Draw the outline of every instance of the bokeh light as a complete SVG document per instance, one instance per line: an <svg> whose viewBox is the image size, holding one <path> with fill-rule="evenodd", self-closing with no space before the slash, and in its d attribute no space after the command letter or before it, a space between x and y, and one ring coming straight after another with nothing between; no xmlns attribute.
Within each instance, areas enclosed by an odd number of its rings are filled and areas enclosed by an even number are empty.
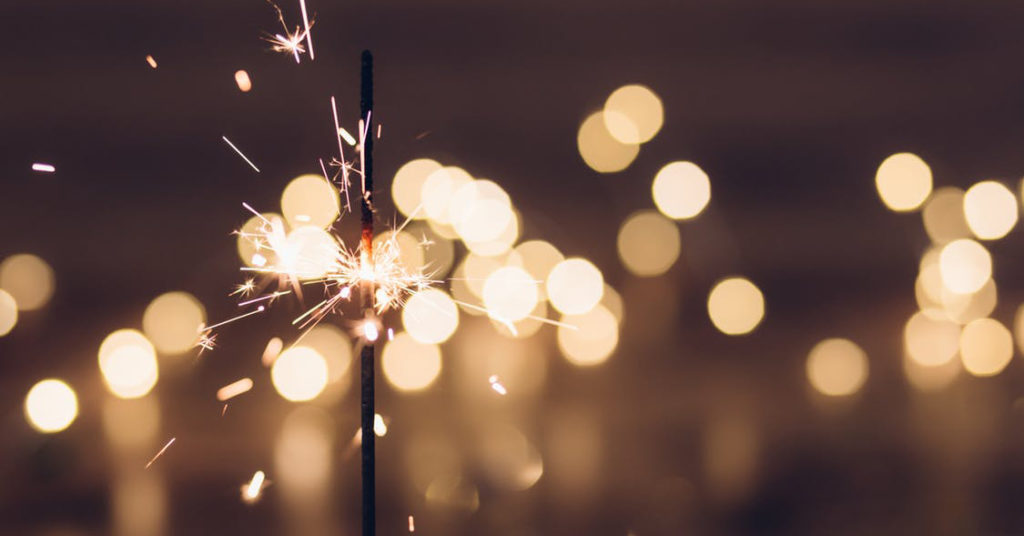
<svg viewBox="0 0 1024 536"><path fill-rule="evenodd" d="M960 339L960 353L964 368L972 375L980 377L992 376L998 374L1004 370L1011 360L1013 355L1013 337L1009 330L998 321L990 318L983 318L971 322L963 328Z"/></svg>
<svg viewBox="0 0 1024 536"><path fill-rule="evenodd" d="M921 312L917 312L908 321L904 328L904 346L908 356L920 365L929 366L937 366L948 362L956 356L959 348L960 326L950 320L934 319Z"/></svg>
<svg viewBox="0 0 1024 536"><path fill-rule="evenodd" d="M542 240L530 240L521 243L514 248L514 252L519 256L522 268L526 270L534 280L542 282L546 281L552 269L559 263L564 260L564 256L554 245ZM546 297L545 289L541 287L537 290L542 291L542 297Z"/></svg>
<svg viewBox="0 0 1024 536"><path fill-rule="evenodd" d="M629 144L645 143L653 138L661 128L664 120L663 106L659 97L650 89L642 85L633 84L620 87L610 94L605 103L604 110L605 125L610 135L620 143Z"/></svg>
<svg viewBox="0 0 1024 536"><path fill-rule="evenodd" d="M587 117L580 126L577 137L577 144L580 155L586 164L592 169L601 173L611 173L621 171L629 166L639 153L639 145L635 143L624 143L616 139L608 130L604 111L598 111ZM629 121L623 122L620 116L608 122L619 125L619 130L628 131Z"/></svg>
<svg viewBox="0 0 1024 536"><path fill-rule="evenodd" d="M180 354L194 347L199 338L200 329L206 322L205 310L201 303L192 295L186 292L175 291L163 294L154 299L146 308L143 317L143 331L159 352L167 354Z"/></svg>
<svg viewBox="0 0 1024 536"><path fill-rule="evenodd" d="M254 241L254 236L260 235L265 224L264 219L268 221L279 221L284 223L283 217L275 213L262 213L263 218L255 215L248 219L237 234L236 244L238 253L241 260L245 265L251 267L261 265L254 261L254 256L258 254L263 258L266 265L276 265L278 256L263 243L259 249Z"/></svg>
<svg viewBox="0 0 1024 536"><path fill-rule="evenodd" d="M16 326L18 319L18 310L16 301L11 294L0 288L0 337L7 335Z"/></svg>
<svg viewBox="0 0 1024 536"><path fill-rule="evenodd" d="M939 265L942 281L946 288L956 293L963 294L971 294L981 289L990 278L992 273L992 261L989 252L980 244L970 239L959 239L949 243L942 248L939 259Z"/></svg>
<svg viewBox="0 0 1024 536"><path fill-rule="evenodd" d="M546 290L549 301L554 308L563 314L576 315L585 313L599 303L603 294L604 286L603 276L598 268L589 261L582 258L569 258L557 264L551 271L546 283Z"/></svg>
<svg viewBox="0 0 1024 536"><path fill-rule="evenodd" d="M52 268L40 257L30 254L15 254L5 259L0 265L0 288L8 292L15 300L20 311L29 311L39 309L49 301L54 291L55 279Z"/></svg>
<svg viewBox="0 0 1024 536"><path fill-rule="evenodd" d="M69 385L58 379L45 379L35 384L26 395L24 406L25 415L30 425L37 430L44 433L52 433L64 430L74 421L78 413L78 403L76 394Z"/></svg>
<svg viewBox="0 0 1024 536"><path fill-rule="evenodd" d="M507 220L507 225L496 238L492 240L484 241L464 240L465 244L470 251L477 255L486 256L494 256L503 255L509 252L519 237L520 231L520 217L518 213L514 211L512 213L513 217Z"/></svg>
<svg viewBox="0 0 1024 536"><path fill-rule="evenodd" d="M763 295L756 285L744 278L735 277L726 279L716 284L709 294L707 305L709 317L716 328L728 335L742 335L750 332L760 323L764 316L765 306Z"/></svg>
<svg viewBox="0 0 1024 536"><path fill-rule="evenodd" d="M340 195L337 189L322 176L315 174L306 174L295 178L287 185L282 194L281 201L282 214L287 222L291 227L314 226L323 229L330 227L339 217L340 205Z"/></svg>
<svg viewBox="0 0 1024 536"><path fill-rule="evenodd" d="M407 333L403 332L395 334L394 338L386 343L382 355L382 366L385 377L390 384L400 391L411 392L423 390L432 384L438 376L441 370L441 351L437 345L420 343Z"/></svg>
<svg viewBox="0 0 1024 536"><path fill-rule="evenodd" d="M328 383L336 383L344 377L350 368L352 359L352 345L350 340L343 330L327 323L321 323L304 333L296 344L296 347L307 347L312 349L323 358L327 366L327 375Z"/></svg>
<svg viewBox="0 0 1024 536"><path fill-rule="evenodd" d="M489 424L480 432L478 445L482 471L493 486L506 489L523 490L530 488L540 479L543 473L543 464L539 453L520 431L511 426L500 424Z"/></svg>
<svg viewBox="0 0 1024 536"><path fill-rule="evenodd" d="M150 392L159 379L159 369L154 345L140 332L132 329L122 329L113 332L107 336L101 344L98 353L99 368L109 390L116 396L123 398L136 398L144 396Z"/></svg>
<svg viewBox="0 0 1024 536"><path fill-rule="evenodd" d="M617 247L620 259L629 271L635 275L646 277L661 275L667 271L678 259L681 249L681 241L679 232L675 223L653 210L635 212L621 225L617 239Z"/></svg>
<svg viewBox="0 0 1024 536"><path fill-rule="evenodd" d="M654 178L652 185L652 193L655 204L660 211L667 216L676 220L694 218L702 212L710 201L711 195L710 181L707 174L698 166L691 162L679 161L670 163L661 168Z"/></svg>
<svg viewBox="0 0 1024 536"><path fill-rule="evenodd" d="M965 324L976 319L989 316L997 306L998 294L994 279L988 279L979 291L971 294L958 294L943 287L941 303L945 317L959 324Z"/></svg>
<svg viewBox="0 0 1024 536"><path fill-rule="evenodd" d="M328 383L328 366L324 357L314 349L306 346L295 346L282 352L274 362L271 371L271 378L275 389L286 400L297 402L312 400L322 392Z"/></svg>
<svg viewBox="0 0 1024 536"><path fill-rule="evenodd" d="M619 341L618 320L604 305L597 305L584 314L563 316L560 321L565 324L558 327L557 334L558 345L563 355L570 363L580 366L592 366L604 363L614 351Z"/></svg>
<svg viewBox="0 0 1024 536"><path fill-rule="evenodd" d="M403 215L417 219L424 219L428 216L422 208L424 184L429 176L434 172L441 169L441 164L431 159L413 159L402 166L396 173L391 184L391 194L396 207Z"/></svg>
<svg viewBox="0 0 1024 536"><path fill-rule="evenodd" d="M964 191L955 187L944 187L936 190L926 202L922 211L922 216L925 229L934 244L944 244L957 239L969 237L971 233L964 214Z"/></svg>
<svg viewBox="0 0 1024 536"><path fill-rule="evenodd" d="M450 296L442 290L436 289L429 289L414 294L407 302L402 311L402 322L407 333L418 342L429 344L436 344L446 341L455 331L459 323L458 308Z"/></svg>
<svg viewBox="0 0 1024 536"><path fill-rule="evenodd" d="M456 232L463 241L470 242L488 242L498 239L508 228L512 219L515 218L508 195L502 188L492 181L486 180L474 180L462 185L454 191L450 205L450 218Z"/></svg>
<svg viewBox="0 0 1024 536"><path fill-rule="evenodd" d="M333 237L326 231L320 228L312 226L303 226L292 230L288 235L283 246L278 250L279 262L279 268L283 271L295 274L298 279L303 280L318 279L323 277L332 267L338 256L338 246Z"/></svg>
<svg viewBox="0 0 1024 536"><path fill-rule="evenodd" d="M991 240L1001 238L1007 234L1015 225L1018 219L1018 200L1011 190L1001 183L994 181L982 181L970 187L964 195L963 202L963 210L967 225L973 234L980 239Z"/></svg>
<svg viewBox="0 0 1024 536"><path fill-rule="evenodd" d="M446 166L432 172L428 175L421 188L422 208L426 215L432 222L444 225L449 225L453 224L451 211L454 194L464 185L471 183L475 179L467 172L461 168L453 166Z"/></svg>
<svg viewBox="0 0 1024 536"><path fill-rule="evenodd" d="M506 266L492 272L484 283L483 294L483 302L488 311L489 315L496 319L507 322L514 322L525 318L536 307L538 300L537 282L524 269L514 266Z"/></svg>
<svg viewBox="0 0 1024 536"><path fill-rule="evenodd" d="M899 212L910 211L916 209L928 198L932 188L932 173L928 165L919 157L910 153L898 153L890 156L881 163L875 177L876 187L883 202L889 209Z"/></svg>
<svg viewBox="0 0 1024 536"><path fill-rule="evenodd" d="M816 391L829 396L845 396L857 392L864 384L868 375L868 358L861 348L848 339L833 338L821 341L809 353L806 364L806 371L809 382Z"/></svg>

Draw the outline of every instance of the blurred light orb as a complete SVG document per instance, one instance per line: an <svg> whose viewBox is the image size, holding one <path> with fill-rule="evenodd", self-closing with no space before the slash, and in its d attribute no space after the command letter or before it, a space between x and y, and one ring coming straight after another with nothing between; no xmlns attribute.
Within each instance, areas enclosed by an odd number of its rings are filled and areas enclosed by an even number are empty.
<svg viewBox="0 0 1024 536"><path fill-rule="evenodd" d="M539 453L520 431L511 426L498 424L488 424L480 435L479 452L483 473L495 487L518 490L528 489L540 479L543 473L543 463Z"/></svg>
<svg viewBox="0 0 1024 536"><path fill-rule="evenodd" d="M919 157L910 153L898 153L890 156L883 161L877 171L875 179L877 190L884 204L890 209L897 212L904 212L916 209L927 199L932 189L932 173L928 165Z"/></svg>
<svg viewBox="0 0 1024 536"><path fill-rule="evenodd" d="M323 176L316 174L306 174L295 178L287 185L282 194L281 201L282 214L291 227L314 226L323 229L329 228L338 218L340 214L340 195L337 189Z"/></svg>
<svg viewBox="0 0 1024 536"><path fill-rule="evenodd" d="M906 354L902 361L904 373L911 384L916 390L927 392L940 390L950 385L959 375L963 368L960 360L955 359L939 365L933 366L922 365Z"/></svg>
<svg viewBox="0 0 1024 536"><path fill-rule="evenodd" d="M16 326L18 319L18 310L16 301L11 294L0 288L0 337L7 335Z"/></svg>
<svg viewBox="0 0 1024 536"><path fill-rule="evenodd" d="M296 346L311 348L322 357L327 366L327 377L328 383L335 383L342 379L350 368L352 359L352 345L350 339L342 330L335 326L327 323L322 323L307 331Z"/></svg>
<svg viewBox="0 0 1024 536"><path fill-rule="evenodd" d="M620 259L629 271L635 275L645 277L657 276L665 273L678 259L681 249L681 238L676 224L656 211L647 210L634 213L620 227L617 239L617 247Z"/></svg>
<svg viewBox="0 0 1024 536"><path fill-rule="evenodd" d="M960 353L964 367L970 374L980 377L994 376L1003 371L1012 359L1013 353L1013 338L1009 330L996 320L989 318L983 318L971 322L963 328L960 339Z"/></svg>
<svg viewBox="0 0 1024 536"><path fill-rule="evenodd" d="M431 159L422 158L412 160L404 164L396 173L392 181L391 192L395 206L404 216L416 219L424 219L428 216L422 209L424 183L433 172L441 169L441 164Z"/></svg>
<svg viewBox="0 0 1024 536"><path fill-rule="evenodd" d="M981 244L970 239L958 239L949 243L942 248L939 259L939 265L942 281L945 287L951 291L960 294L969 294L979 291L992 276L992 262L990 254Z"/></svg>
<svg viewBox="0 0 1024 536"><path fill-rule="evenodd" d="M711 196L711 190L709 177L701 168L692 162L682 161L677 161L668 164L661 168L654 178L652 185L652 193L655 204L660 212L671 218L679 220L693 218L700 214L709 203Z"/></svg>
<svg viewBox="0 0 1024 536"><path fill-rule="evenodd" d="M594 308L601 300L604 288L603 276L599 269L586 259L580 258L569 258L557 264L551 271L546 283L547 296L552 306L561 313L569 315L579 315L587 312Z"/></svg>
<svg viewBox="0 0 1024 536"><path fill-rule="evenodd" d="M600 303L603 305L612 313L619 325L623 324L625 313L625 305L622 297L614 288L606 283L604 287L604 292Z"/></svg>
<svg viewBox="0 0 1024 536"><path fill-rule="evenodd" d="M460 238L468 242L485 242L497 239L507 228L511 219L515 217L508 194L497 184L489 180L474 180L460 186L453 192L449 210L451 222Z"/></svg>
<svg viewBox="0 0 1024 536"><path fill-rule="evenodd" d="M813 388L826 396L846 396L857 392L864 384L868 375L868 359L862 349L850 340L838 338L832 338L820 342L810 351L806 364L806 373Z"/></svg>
<svg viewBox="0 0 1024 536"><path fill-rule="evenodd" d="M562 317L561 322L567 325L560 325L557 330L557 342L562 353L569 362L575 365L584 367L597 365L606 361L616 348L619 340L618 320L605 306L599 304L586 313L575 315L566 315Z"/></svg>
<svg viewBox="0 0 1024 536"><path fill-rule="evenodd" d="M538 281L546 281L552 269L559 263L564 260L564 256L554 245L542 240L531 240L522 242L513 249L519 256L522 262L522 266L530 275L534 279Z"/></svg>
<svg viewBox="0 0 1024 536"><path fill-rule="evenodd" d="M951 321L934 319L921 312L916 312L908 321L904 329L904 346L908 356L917 363L924 366L936 366L944 364L952 360L959 350L960 326Z"/></svg>
<svg viewBox="0 0 1024 536"><path fill-rule="evenodd" d="M441 370L441 351L437 345L420 343L407 333L403 332L395 335L393 339L387 342L383 350L382 365L385 377L392 386L401 391L410 392L419 391L428 387L436 380Z"/></svg>
<svg viewBox="0 0 1024 536"><path fill-rule="evenodd" d="M1018 220L1018 202L1016 196L1004 185L998 182L989 180L980 182L970 187L964 195L963 202L963 210L967 225L973 234L980 239L991 240L1002 238L1014 227Z"/></svg>
<svg viewBox="0 0 1024 536"><path fill-rule="evenodd" d="M248 267L258 266L254 261L254 257L257 253L269 261L270 265L276 264L277 257L275 253L267 248L268 244L263 243L257 248L256 240L262 241L263 231L267 228L264 219L271 221L277 220L283 223L283 217L275 213L264 213L262 218L253 214L239 230L236 241L237 249L241 261Z"/></svg>
<svg viewBox="0 0 1024 536"><path fill-rule="evenodd" d="M458 308L450 296L445 292L435 288L431 288L412 295L402 310L402 321L406 332L418 342L426 344L439 344L449 339L459 325Z"/></svg>
<svg viewBox="0 0 1024 536"><path fill-rule="evenodd" d="M146 308L143 317L143 331L159 352L167 354L179 354L192 349L199 338L201 326L205 325L206 319L205 309L193 295L186 292L177 291L163 294L154 299Z"/></svg>
<svg viewBox="0 0 1024 536"><path fill-rule="evenodd" d="M25 415L30 425L38 431L45 433L52 433L59 432L67 428L76 419L78 412L78 403L76 394L68 384L58 379L45 379L35 384L26 395L24 406Z"/></svg>
<svg viewBox="0 0 1024 536"><path fill-rule="evenodd" d="M388 230L379 234L374 238L373 243L374 250L377 250L383 244L390 241L398 247L398 257L397 262L406 269L413 272L417 271L424 267L426 263L425 257L423 249L420 245L420 240L408 232Z"/></svg>
<svg viewBox="0 0 1024 536"><path fill-rule="evenodd" d="M131 329L122 329L113 332L107 336L101 344L98 353L99 367L104 380L111 393L121 398L129 399L142 397L149 393L156 384L159 377L159 368L155 349L152 343L141 332Z"/></svg>
<svg viewBox="0 0 1024 536"><path fill-rule="evenodd" d="M422 185L421 192L423 210L427 218L436 223L446 225L453 225L452 214L453 198L455 193L464 185L471 183L474 179L468 172L461 168L453 166L445 166L430 173Z"/></svg>
<svg viewBox="0 0 1024 536"><path fill-rule="evenodd" d="M514 266L506 266L496 270L490 274L484 284L483 293L483 302L490 316L501 321L513 322L526 318L536 306L538 301L537 283L524 269Z"/></svg>
<svg viewBox="0 0 1024 536"><path fill-rule="evenodd" d="M25 253L8 256L0 265L0 288L8 292L14 299L20 311L29 311L39 309L49 301L54 291L55 279L53 270L44 260L35 255Z"/></svg>
<svg viewBox="0 0 1024 536"><path fill-rule="evenodd" d="M275 389L285 399L294 402L308 401L317 397L324 389L328 382L328 366L324 357L314 349L306 346L295 346L282 352L272 365L271 378Z"/></svg>
<svg viewBox="0 0 1024 536"><path fill-rule="evenodd" d="M997 306L998 294L994 280L990 278L984 284L980 290L971 294L959 294L943 288L941 304L945 317L961 325L966 324L974 320L989 316Z"/></svg>
<svg viewBox="0 0 1024 536"><path fill-rule="evenodd" d="M635 144L648 142L656 135L663 125L664 113L661 99L650 89L642 85L634 84L620 87L610 94L604 105L604 116L606 129L613 138L621 143L628 144Z"/></svg>
<svg viewBox="0 0 1024 536"><path fill-rule="evenodd" d="M519 237L520 229L519 216L513 209L511 218L507 220L505 227L498 236L491 240L483 241L477 241L463 238L464 243L470 251L477 255L486 256L494 256L503 255L509 252Z"/></svg>
<svg viewBox="0 0 1024 536"><path fill-rule="evenodd" d="M1024 354L1024 304L1021 304L1016 311L1014 323L1014 333L1016 340L1018 349Z"/></svg>
<svg viewBox="0 0 1024 536"><path fill-rule="evenodd" d="M286 240L277 253L279 258L278 268L289 273L295 274L298 279L303 280L319 279L329 272L336 261L339 253L336 241L328 232L321 228L307 225L293 229L287 236Z"/></svg>
<svg viewBox="0 0 1024 536"><path fill-rule="evenodd" d="M760 290L750 280L740 277L726 279L716 284L709 294L707 305L709 317L717 329L728 335L741 335L751 332L762 321L765 311L764 297Z"/></svg>
<svg viewBox="0 0 1024 536"><path fill-rule="evenodd" d="M936 190L929 198L925 204L922 213L923 223L929 237L934 244L944 244L957 239L969 237L971 233L964 214L964 191L955 187L944 187Z"/></svg>
<svg viewBox="0 0 1024 536"><path fill-rule="evenodd" d="M635 143L624 143L618 140L609 132L604 111L598 111L587 117L580 126L577 137L577 144L580 155L586 164L592 169L601 173L611 173L621 171L628 167L639 153L639 145ZM611 122L627 132L637 132L635 125L631 131L627 122L623 122L621 116L617 116Z"/></svg>

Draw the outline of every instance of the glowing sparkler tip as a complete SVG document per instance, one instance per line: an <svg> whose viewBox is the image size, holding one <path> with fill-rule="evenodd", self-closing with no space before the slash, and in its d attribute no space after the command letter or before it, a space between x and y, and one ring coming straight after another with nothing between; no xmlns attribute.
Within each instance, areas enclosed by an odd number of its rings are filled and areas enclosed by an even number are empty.
<svg viewBox="0 0 1024 536"><path fill-rule="evenodd" d="M259 496L262 490L265 479L265 474L262 470L258 470L254 474L247 486L243 486L243 499L247 502L254 502Z"/></svg>
<svg viewBox="0 0 1024 536"><path fill-rule="evenodd" d="M507 391L503 384L500 381L497 375L491 375L488 380L493 390L503 396L507 395Z"/></svg>
<svg viewBox="0 0 1024 536"><path fill-rule="evenodd" d="M364 336L368 342L374 342L378 339L379 335L378 329L376 325L373 321L365 321L363 328Z"/></svg>
<svg viewBox="0 0 1024 536"><path fill-rule="evenodd" d="M388 429L387 425L383 418L380 414L375 413L374 422L373 426L374 434L378 437L383 437L387 434Z"/></svg>

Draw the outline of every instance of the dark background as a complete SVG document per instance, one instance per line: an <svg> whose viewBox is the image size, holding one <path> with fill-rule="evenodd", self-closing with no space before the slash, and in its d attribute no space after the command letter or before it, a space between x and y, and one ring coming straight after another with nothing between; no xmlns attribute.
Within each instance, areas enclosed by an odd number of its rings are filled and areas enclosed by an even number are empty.
<svg viewBox="0 0 1024 536"><path fill-rule="evenodd" d="M310 1L317 60L300 64L268 51L260 32L278 29L272 8L260 0L207 2L21 1L0 4L5 45L0 49L0 257L27 250L48 260L57 273L57 294L43 311L24 314L13 334L0 339L0 527L10 534L99 534L111 532L112 456L101 439L98 407L106 396L94 359L100 340L115 328L136 325L148 300L165 291L183 289L201 298L211 319L227 317L235 305L224 295L238 279L233 231L247 219L240 200L275 211L282 186L334 151L328 97L336 94L344 119L357 116L359 51L371 47L377 59L376 116L384 125L375 160L381 193L401 163L426 156L500 182L524 216L524 238L545 238L567 254L591 258L626 299L626 318L619 347L607 364L589 371L572 367L559 357L550 328L538 334L547 373L540 392L493 417L514 419L545 458L545 474L533 488L515 493L481 485L478 511L432 510L409 484L401 463L402 425L378 442L380 534L402 533L411 512L423 534L940 533L1024 533L1023 415L1014 403L1024 388L1019 356L995 379L960 378L939 394L917 394L902 376L901 330L915 306L913 288L919 256L929 243L918 215L889 213L878 199L872 177L881 159L894 152L913 151L931 164L936 185L968 186L988 177L1016 182L1024 166L1023 6L1008 2L828 1L624 2ZM263 382L223 421L209 392L243 374L260 375L257 359L269 330L283 331L289 311L225 329L218 349L183 373L165 374L154 392L163 407L161 437L179 436L161 463L167 494L166 534L297 533L271 488L257 505L241 504L236 487L270 460L274 435L290 407ZM706 214L682 225L683 256L668 274L651 280L629 277L615 254L615 234L628 213L651 206L650 179L671 160L694 160L711 176L713 198ZM575 148L576 128L614 89L629 82L649 85L665 104L665 126L625 172L602 176L586 167ZM452 392L453 377L446 371L431 392L410 398L381 387L379 404L409 429L443 430L459 446L489 414ZM835 336L852 338L868 352L871 370L866 387L848 402L824 402L807 387L803 360L816 341ZM713 281L739 272L757 282L767 298L767 317L751 336L726 338L709 323L704 302ZM21 412L24 393L38 378L65 377L78 391L82 414L67 432L43 438L28 427ZM561 419L586 422L595 463L584 480L561 480L548 441ZM1023 295L1019 229L991 246L1001 296L994 317L1009 325ZM324 532L354 534L358 527L358 465L338 454ZM722 447L713 440L722 421L739 424L755 453L741 484L721 485L708 463ZM340 454L357 422L357 401L352 391L327 409L336 417ZM222 143L225 134L261 167L257 175ZM254 90L240 94L232 77L236 69L248 69ZM36 161L53 163L58 173L38 176L28 169ZM286 2L286 20L300 21L297 3ZM393 214L387 195L380 195L382 215Z"/></svg>

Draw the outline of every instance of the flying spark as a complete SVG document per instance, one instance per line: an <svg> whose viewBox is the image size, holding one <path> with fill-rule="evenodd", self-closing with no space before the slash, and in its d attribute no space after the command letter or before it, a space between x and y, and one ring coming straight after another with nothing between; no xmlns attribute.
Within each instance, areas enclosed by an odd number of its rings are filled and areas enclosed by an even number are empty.
<svg viewBox="0 0 1024 536"><path fill-rule="evenodd" d="M44 163L32 163L32 170L40 172L49 173L55 172L55 168L53 165Z"/></svg>
<svg viewBox="0 0 1024 536"><path fill-rule="evenodd" d="M253 381L249 378L243 378L219 389L216 396L219 401L225 401L249 391L253 386Z"/></svg>
<svg viewBox="0 0 1024 536"><path fill-rule="evenodd" d="M503 384L500 381L497 375L491 375L489 378L489 382L493 390L501 395L507 395L507 391Z"/></svg>
<svg viewBox="0 0 1024 536"><path fill-rule="evenodd" d="M257 172L260 172L259 168L234 145L227 137L222 135L222 139L242 158Z"/></svg>
<svg viewBox="0 0 1024 536"><path fill-rule="evenodd" d="M162 456L167 449L175 442L176 438L172 437L158 453L146 464L145 468L148 469L158 458Z"/></svg>
<svg viewBox="0 0 1024 536"><path fill-rule="evenodd" d="M257 500L262 490L265 479L265 473L259 469L254 474L248 485L243 486L243 500L250 503Z"/></svg>
<svg viewBox="0 0 1024 536"><path fill-rule="evenodd" d="M154 59L152 55L147 55L145 59L150 66L151 68L156 69L157 67L157 63L155 59Z"/></svg>

